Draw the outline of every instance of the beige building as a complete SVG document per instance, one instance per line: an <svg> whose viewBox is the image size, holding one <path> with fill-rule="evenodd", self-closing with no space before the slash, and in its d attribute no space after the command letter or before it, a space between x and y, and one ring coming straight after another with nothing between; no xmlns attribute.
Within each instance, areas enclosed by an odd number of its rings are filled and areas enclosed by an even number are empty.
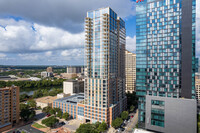
<svg viewBox="0 0 200 133"><path fill-rule="evenodd" d="M77 77L77 73L61 73L60 76L61 74L61 78L68 79L76 78Z"/></svg>
<svg viewBox="0 0 200 133"><path fill-rule="evenodd" d="M200 103L200 79L195 79L195 84L196 94L196 98L198 102L199 105Z"/></svg>
<svg viewBox="0 0 200 133"><path fill-rule="evenodd" d="M40 106L43 110L43 108L48 106L52 107L52 105L53 101L57 99L57 96L52 97L54 96L45 96L47 97L38 98L34 101L36 101L37 108L38 107Z"/></svg>
<svg viewBox="0 0 200 133"><path fill-rule="evenodd" d="M12 128L13 125L19 122L19 87L14 86L10 86L12 87L0 88L0 132L2 132L11 128Z"/></svg>
<svg viewBox="0 0 200 133"><path fill-rule="evenodd" d="M126 79L126 92L128 92L133 93L131 92L135 91L136 83L136 54L132 53L127 50L125 52L126 59L125 63Z"/></svg>
<svg viewBox="0 0 200 133"><path fill-rule="evenodd" d="M52 73L53 72L53 68L51 67L47 67L47 70L46 71L50 73Z"/></svg>
<svg viewBox="0 0 200 133"><path fill-rule="evenodd" d="M72 80L67 80L69 81L64 81L63 84L63 93L72 95L78 93L83 93L84 91L84 81Z"/></svg>

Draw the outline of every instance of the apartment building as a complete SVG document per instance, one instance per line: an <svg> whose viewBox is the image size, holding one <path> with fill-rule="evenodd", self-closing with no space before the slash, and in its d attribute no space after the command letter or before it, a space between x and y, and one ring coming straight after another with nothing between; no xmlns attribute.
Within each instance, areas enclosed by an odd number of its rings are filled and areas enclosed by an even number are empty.
<svg viewBox="0 0 200 133"><path fill-rule="evenodd" d="M136 54L133 53L127 50L126 49L125 54L126 59L125 63L126 79L126 92L130 92L131 93L135 91L136 83L135 85L136 81Z"/></svg>
<svg viewBox="0 0 200 133"><path fill-rule="evenodd" d="M15 124L19 122L19 87L14 86L10 86L12 87L0 88L0 132L10 129Z"/></svg>

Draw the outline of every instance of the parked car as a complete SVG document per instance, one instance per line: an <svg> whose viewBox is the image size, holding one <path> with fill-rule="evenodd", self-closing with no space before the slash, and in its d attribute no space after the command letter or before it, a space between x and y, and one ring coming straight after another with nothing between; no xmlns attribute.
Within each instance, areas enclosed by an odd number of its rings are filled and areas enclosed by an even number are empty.
<svg viewBox="0 0 200 133"><path fill-rule="evenodd" d="M50 114L45 115L48 117L52 115Z"/></svg>

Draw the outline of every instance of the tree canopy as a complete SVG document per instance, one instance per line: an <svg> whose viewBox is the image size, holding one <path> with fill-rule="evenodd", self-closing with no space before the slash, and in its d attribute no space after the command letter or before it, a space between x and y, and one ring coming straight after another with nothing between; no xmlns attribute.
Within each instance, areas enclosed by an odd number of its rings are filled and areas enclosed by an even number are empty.
<svg viewBox="0 0 200 133"><path fill-rule="evenodd" d="M117 119L113 120L111 126L112 124L112 128L113 126L115 129L119 127L120 127L123 122L122 118L118 118L120 117L116 118Z"/></svg>

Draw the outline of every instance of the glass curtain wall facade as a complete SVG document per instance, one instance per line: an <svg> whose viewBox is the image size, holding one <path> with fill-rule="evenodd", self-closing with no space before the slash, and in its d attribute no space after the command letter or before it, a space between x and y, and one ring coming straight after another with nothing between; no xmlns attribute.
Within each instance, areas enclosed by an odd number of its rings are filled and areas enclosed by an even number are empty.
<svg viewBox="0 0 200 133"><path fill-rule="evenodd" d="M145 0L137 3L136 8L136 53L137 57L136 70L137 71L136 78L136 93L139 97L139 126L144 128L145 120L145 95L178 98L182 97L189 98L195 98L195 77L194 79L195 73L195 7L196 3L195 0Z"/></svg>
<svg viewBox="0 0 200 133"><path fill-rule="evenodd" d="M109 7L87 12L87 17L85 20L85 32L86 36L85 49L85 64L86 68L85 89L85 119L89 120L93 122L98 121L105 121L109 123L113 119L125 108L125 104L123 108L121 101L122 102L126 99L125 94L125 39L126 37L125 22L120 18L117 15L111 8ZM119 108L116 111L115 108Z"/></svg>

